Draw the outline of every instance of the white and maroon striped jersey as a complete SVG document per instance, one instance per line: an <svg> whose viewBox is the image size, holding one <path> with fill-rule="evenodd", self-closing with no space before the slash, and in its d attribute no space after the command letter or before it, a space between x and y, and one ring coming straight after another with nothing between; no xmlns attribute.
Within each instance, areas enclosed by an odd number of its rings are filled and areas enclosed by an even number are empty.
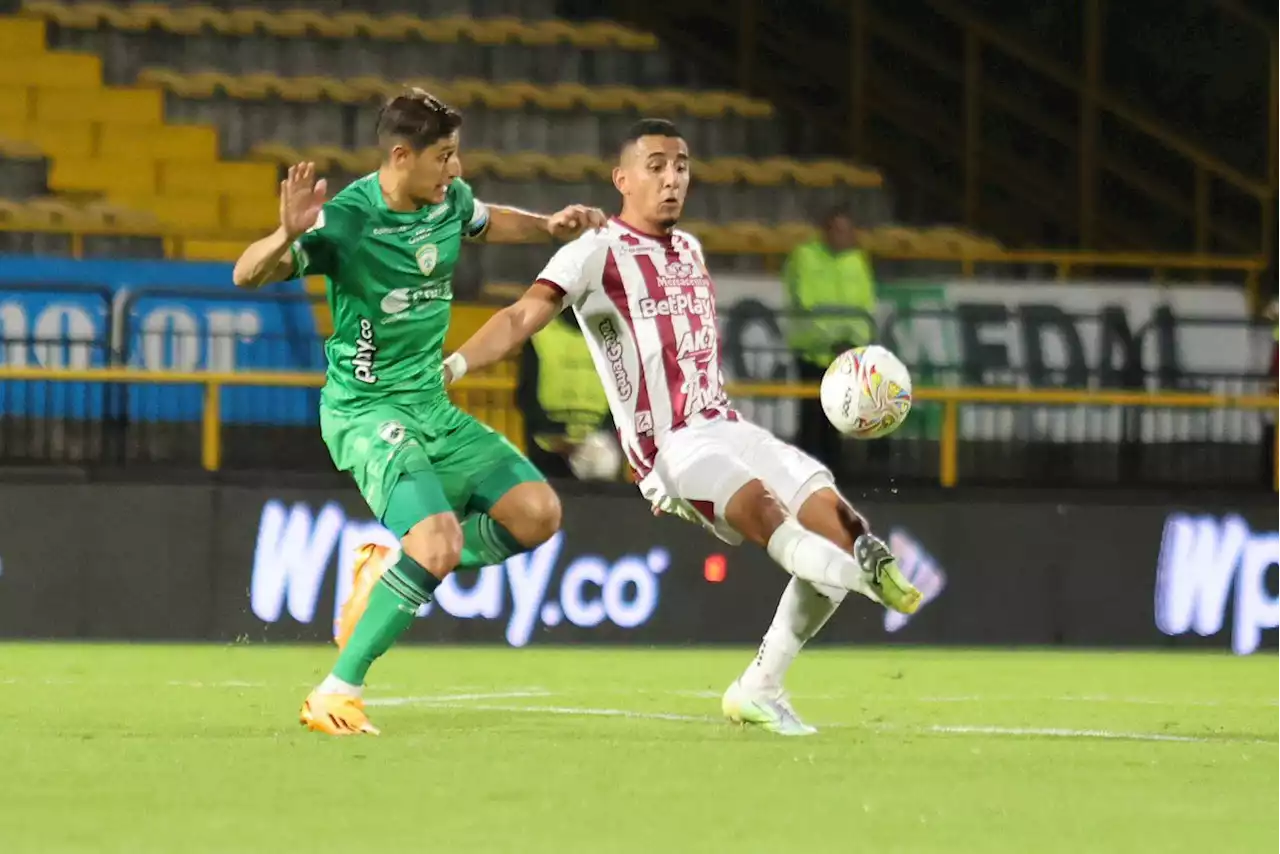
<svg viewBox="0 0 1280 854"><path fill-rule="evenodd" d="M633 468L642 477L650 471L664 435L694 420L722 417L737 420L725 393L717 333L714 287L698 239L680 230L661 236L642 233L614 218L603 228L586 234L560 248L535 281L561 291L564 306L574 308L608 398L621 444Z"/></svg>

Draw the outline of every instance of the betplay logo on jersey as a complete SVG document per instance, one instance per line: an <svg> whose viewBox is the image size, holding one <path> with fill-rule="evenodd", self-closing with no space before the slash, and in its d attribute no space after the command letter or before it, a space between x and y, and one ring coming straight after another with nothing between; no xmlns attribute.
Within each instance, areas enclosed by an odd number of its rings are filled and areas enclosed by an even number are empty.
<svg viewBox="0 0 1280 854"><path fill-rule="evenodd" d="M643 553L628 553L612 560L601 555L568 549L562 532L536 549L473 573L452 574L438 587L433 600L418 613L428 618L436 608L456 619L506 620L505 639L513 647L527 646L537 628L568 624L589 630L606 623L625 629L643 626L654 616L660 602L660 579L672 563L669 550L655 545ZM250 609L266 623L277 623L286 612L300 624L313 622L324 583L336 555L336 582L333 621L350 592L357 548L370 542L398 549L396 537L376 521L349 518L338 503L328 502L314 515L307 504L299 502L289 506L271 499L262 507L250 586Z"/></svg>
<svg viewBox="0 0 1280 854"><path fill-rule="evenodd" d="M1280 538L1276 531L1254 532L1243 518L1235 514L1221 517L1175 513L1166 518L1158 561L1155 597L1155 625L1166 635L1175 636L1194 630L1200 636L1213 636L1222 630L1230 603L1233 616L1232 649L1238 654L1250 654L1258 648L1263 630L1276 628L1280 622L1280 599L1267 589L1266 574L1280 563ZM1234 602L1229 598L1234 584Z"/></svg>

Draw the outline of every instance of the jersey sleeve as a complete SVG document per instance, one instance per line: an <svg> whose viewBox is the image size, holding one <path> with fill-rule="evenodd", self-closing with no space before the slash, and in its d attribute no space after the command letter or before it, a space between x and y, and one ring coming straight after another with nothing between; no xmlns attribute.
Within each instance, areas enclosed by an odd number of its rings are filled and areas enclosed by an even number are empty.
<svg viewBox="0 0 1280 854"><path fill-rule="evenodd" d="M489 225L489 210L487 205L476 198L470 185L461 179L456 179L450 183L449 193L454 211L462 223L462 235L468 239L474 239L482 235Z"/></svg>
<svg viewBox="0 0 1280 854"><path fill-rule="evenodd" d="M700 241L693 235L683 231L679 233L681 238L687 243L691 251L705 272L708 267L703 247Z"/></svg>
<svg viewBox="0 0 1280 854"><path fill-rule="evenodd" d="M560 248L552 257L534 282L548 286L556 290L562 295L561 304L565 307L576 304L591 290L601 286L603 268L608 252L608 245L590 235L585 235Z"/></svg>
<svg viewBox="0 0 1280 854"><path fill-rule="evenodd" d="M295 275L299 277L310 275L334 276L338 273L341 259L347 246L353 241L352 233L354 226L351 211L329 202L323 207L315 225L296 240L291 247Z"/></svg>

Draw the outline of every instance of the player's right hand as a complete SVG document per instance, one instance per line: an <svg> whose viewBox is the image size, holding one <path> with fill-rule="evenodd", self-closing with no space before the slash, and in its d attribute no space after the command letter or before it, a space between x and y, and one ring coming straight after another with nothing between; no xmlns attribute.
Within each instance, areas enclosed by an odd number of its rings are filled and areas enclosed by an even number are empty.
<svg viewBox="0 0 1280 854"><path fill-rule="evenodd" d="M325 179L316 180L314 162L304 162L289 167L286 179L280 183L280 221L282 227L292 241L316 225L327 195L327 183Z"/></svg>

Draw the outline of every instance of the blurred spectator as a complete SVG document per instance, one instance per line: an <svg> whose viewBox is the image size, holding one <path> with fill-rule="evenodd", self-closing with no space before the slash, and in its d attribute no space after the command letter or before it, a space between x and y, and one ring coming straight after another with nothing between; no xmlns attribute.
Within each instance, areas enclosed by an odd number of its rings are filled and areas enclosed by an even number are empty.
<svg viewBox="0 0 1280 854"><path fill-rule="evenodd" d="M819 222L820 237L796 247L786 261L783 273L792 317L789 327L789 345L794 352L801 381L818 382L836 356L848 348L871 343L875 337L876 286L869 257L859 246L859 233L847 208L840 207L828 211ZM832 465L839 454L840 436L827 420L817 399L805 399L801 405L798 445Z"/></svg>
<svg viewBox="0 0 1280 854"><path fill-rule="evenodd" d="M596 373L588 347L573 312L566 311L531 339L521 354L516 396L525 424L526 452L529 458L546 476L568 478L581 473L584 479L616 479L621 461L620 450L605 447L605 440L617 446L611 435L613 425L606 396Z"/></svg>

